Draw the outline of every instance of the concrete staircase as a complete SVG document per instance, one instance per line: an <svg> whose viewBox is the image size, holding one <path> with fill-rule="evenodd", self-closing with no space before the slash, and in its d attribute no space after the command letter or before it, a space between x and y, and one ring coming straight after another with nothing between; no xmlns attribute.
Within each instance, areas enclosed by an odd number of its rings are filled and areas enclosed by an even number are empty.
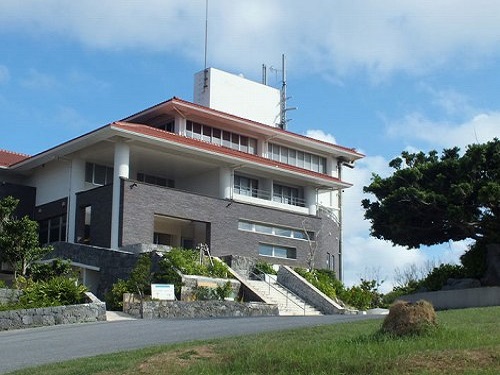
<svg viewBox="0 0 500 375"><path fill-rule="evenodd" d="M290 292L285 288L278 284L273 279L269 282L257 280L250 280L248 279L244 282L260 295L266 303L279 305L278 306L280 316L285 316L298 315L305 316L322 315L321 312L305 302L297 296Z"/></svg>

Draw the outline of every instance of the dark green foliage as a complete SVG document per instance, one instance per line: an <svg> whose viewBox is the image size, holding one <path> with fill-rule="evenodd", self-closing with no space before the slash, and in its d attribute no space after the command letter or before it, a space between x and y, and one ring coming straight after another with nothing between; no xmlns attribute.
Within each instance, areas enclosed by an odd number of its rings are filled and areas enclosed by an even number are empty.
<svg viewBox="0 0 500 375"><path fill-rule="evenodd" d="M152 264L152 258L151 260L152 252L147 254L141 254L138 259L135 266L130 275L128 282L133 292L138 294L142 297L147 294L151 294L151 283L153 279Z"/></svg>
<svg viewBox="0 0 500 375"><path fill-rule="evenodd" d="M343 292L344 288L343 284L337 279L335 274L333 271L312 269L312 271L308 271L304 269L298 268L293 269L300 275L330 298L336 298L338 294Z"/></svg>
<svg viewBox="0 0 500 375"><path fill-rule="evenodd" d="M54 277L59 276L72 277L76 277L74 270L72 269L71 262L67 260L60 259L58 258L49 263L36 263L32 265L28 272L28 276L34 281L44 280L48 280Z"/></svg>
<svg viewBox="0 0 500 375"><path fill-rule="evenodd" d="M261 261L262 262L257 262L254 267L254 271L252 271L256 274L264 274L277 275L277 273L275 269L273 268L271 264L267 262Z"/></svg>
<svg viewBox="0 0 500 375"><path fill-rule="evenodd" d="M194 292L194 297L195 295L196 300L223 300L226 298L230 297L233 292L232 287L229 281L224 284L216 287L217 288L203 287L197 287Z"/></svg>
<svg viewBox="0 0 500 375"><path fill-rule="evenodd" d="M382 296L382 306L388 306L392 304L397 298L401 296L415 293L423 287L423 280L410 280L406 285L402 286L398 286L394 287L392 291Z"/></svg>
<svg viewBox="0 0 500 375"><path fill-rule="evenodd" d="M23 280L23 293L19 299L18 303L2 305L2 310L26 309L56 306L80 304L84 302L85 298L86 287L82 285L78 285L75 279L69 278L62 276L58 276L47 280L42 280L35 282L31 280Z"/></svg>
<svg viewBox="0 0 500 375"><path fill-rule="evenodd" d="M446 283L448 279L453 278L464 278L464 270L462 266L458 265L445 264L441 264L439 267L435 267L427 276L423 281L421 285L430 291L436 291L441 289Z"/></svg>
<svg viewBox="0 0 500 375"><path fill-rule="evenodd" d="M19 275L25 276L30 266L53 249L50 247L40 247L38 235L38 223L25 216L20 219L13 217L14 211L20 201L10 197L0 200L0 260L9 264L14 270L14 275L15 279Z"/></svg>
<svg viewBox="0 0 500 375"><path fill-rule="evenodd" d="M7 286L4 280L0 280L0 289L5 288L7 288Z"/></svg>
<svg viewBox="0 0 500 375"><path fill-rule="evenodd" d="M116 311L123 311L123 293L130 293L131 289L128 282L120 279L112 285L112 289L107 292L105 296L106 306L107 310Z"/></svg>
<svg viewBox="0 0 500 375"><path fill-rule="evenodd" d="M486 260L486 244L482 241L478 241L467 250L460 258L461 264L463 265L465 277L470 278L475 278L479 279L483 276L485 272L487 267Z"/></svg>
<svg viewBox="0 0 500 375"><path fill-rule="evenodd" d="M385 179L375 174L369 186L364 187L364 192L375 195L375 200L365 199L362 204L366 211L365 216L371 223L371 232L374 237L391 241L395 244L417 249L420 245L433 245L453 240L474 239L492 243L500 240L500 141L495 139L487 143L468 146L464 155L460 157L458 148L444 150L440 158L435 150L428 154L403 152L400 158L394 159L389 165L395 169L393 175Z"/></svg>

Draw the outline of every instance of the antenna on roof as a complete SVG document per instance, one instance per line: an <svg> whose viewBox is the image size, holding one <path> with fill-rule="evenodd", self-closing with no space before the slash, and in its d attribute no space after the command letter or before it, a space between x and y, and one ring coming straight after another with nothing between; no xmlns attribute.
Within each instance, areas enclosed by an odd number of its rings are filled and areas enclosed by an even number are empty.
<svg viewBox="0 0 500 375"><path fill-rule="evenodd" d="M204 59L204 84L203 88L206 89L208 86L208 78L207 59L208 39L208 0L206 0L205 25L205 38Z"/></svg>
<svg viewBox="0 0 500 375"><path fill-rule="evenodd" d="M285 54L282 54L282 83L280 103L280 122L279 127L284 130L286 130L286 125L288 121L286 118L286 115L287 111L296 109L296 107L292 107L288 108L286 103L288 98L286 94L286 71Z"/></svg>

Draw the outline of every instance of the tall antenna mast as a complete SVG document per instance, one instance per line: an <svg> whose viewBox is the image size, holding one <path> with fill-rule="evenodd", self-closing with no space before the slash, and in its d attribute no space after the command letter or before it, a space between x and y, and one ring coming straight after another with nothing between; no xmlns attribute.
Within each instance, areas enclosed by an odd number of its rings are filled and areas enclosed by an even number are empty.
<svg viewBox="0 0 500 375"><path fill-rule="evenodd" d="M206 0L205 29L205 40L204 61L204 88L205 90L208 86L208 80L207 59L208 39L208 0Z"/></svg>
<svg viewBox="0 0 500 375"><path fill-rule="evenodd" d="M285 58L285 54L282 54L282 86L281 90L280 111L280 128L285 130L287 121L286 118L286 110L287 112L286 103L287 99L286 92L286 73Z"/></svg>

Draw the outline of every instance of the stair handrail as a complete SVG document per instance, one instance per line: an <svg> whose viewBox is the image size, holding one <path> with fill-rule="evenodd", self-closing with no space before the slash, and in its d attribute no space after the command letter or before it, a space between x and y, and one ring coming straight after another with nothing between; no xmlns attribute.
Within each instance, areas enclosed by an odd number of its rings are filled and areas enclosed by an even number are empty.
<svg viewBox="0 0 500 375"><path fill-rule="evenodd" d="M288 300L303 310L304 317L306 314L306 301L304 301L304 305L302 306L296 302L289 298L288 294L292 294L300 300L304 300L302 298L297 295L281 284L276 280L276 284L280 286L286 290L286 294L285 294L280 290L273 285L272 285L270 281L266 280L262 273L258 274L252 271L249 271L249 277L252 276L256 277L262 281L266 282L268 284L269 288L269 294L270 292L271 287L272 288L286 298L286 306L288 307Z"/></svg>

